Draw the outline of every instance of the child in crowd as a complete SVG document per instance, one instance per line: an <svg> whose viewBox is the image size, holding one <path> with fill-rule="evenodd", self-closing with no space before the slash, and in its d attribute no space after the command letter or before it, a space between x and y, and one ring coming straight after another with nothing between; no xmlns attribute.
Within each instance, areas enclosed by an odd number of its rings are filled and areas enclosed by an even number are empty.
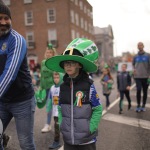
<svg viewBox="0 0 150 150"><path fill-rule="evenodd" d="M52 58L51 57L56 55L56 50L54 49L52 44L48 44L48 45L45 52L45 59L42 61L41 66L41 70L40 85L40 89L42 90L46 90L46 95L47 95L46 99L48 96L48 94L51 87L54 83L53 84L52 74L53 76L53 71L49 69L45 66L45 63L48 58ZM43 129L40 131L44 133L45 132L49 132L51 129L50 122L51 124L51 119L52 111L48 111L50 112L47 112L47 119L46 124L45 124ZM47 106L47 103L46 104Z"/></svg>
<svg viewBox="0 0 150 150"><path fill-rule="evenodd" d="M106 98L106 108L108 108L110 104L109 97L112 89L113 79L113 78L110 72L109 68L104 68L103 70L103 74L101 76L100 81L102 85L103 93L103 94Z"/></svg>
<svg viewBox="0 0 150 150"><path fill-rule="evenodd" d="M119 110L119 114L122 114L123 108L123 101L124 95L125 95L128 101L128 111L131 107L131 103L130 94L131 78L131 75L130 77L129 72L125 71L127 70L127 64L122 64L121 69L123 70L120 72L118 72L117 77L117 87L120 94Z"/></svg>
<svg viewBox="0 0 150 150"><path fill-rule="evenodd" d="M62 133L64 142L64 150L76 150L74 149L83 150L96 150L96 137L98 133L98 126L101 119L102 113L102 106L94 85L92 80L89 77L88 73L97 71L97 66L93 63L98 57L98 50L95 44L91 41L87 39L83 38L77 38L70 43L62 55L53 57L46 61L46 66L50 69L59 72L65 72L64 79L63 77L63 82L60 87L59 105L58 109L59 113L59 119L60 129Z"/></svg>
<svg viewBox="0 0 150 150"><path fill-rule="evenodd" d="M50 149L54 149L60 147L60 133L58 121L58 108L59 100L60 86L61 82L62 84L63 74L61 73L54 72L53 75L54 84L51 88L49 92L49 98L48 96L49 101L48 99L47 112L48 112L52 110L53 111L52 115L53 113L54 121L54 130L55 128L54 140L53 144L49 146Z"/></svg>

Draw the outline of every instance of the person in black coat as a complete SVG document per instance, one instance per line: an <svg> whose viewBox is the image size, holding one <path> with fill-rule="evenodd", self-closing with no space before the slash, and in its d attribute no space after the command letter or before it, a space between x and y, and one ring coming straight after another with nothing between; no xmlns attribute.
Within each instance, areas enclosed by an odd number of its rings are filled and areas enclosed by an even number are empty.
<svg viewBox="0 0 150 150"><path fill-rule="evenodd" d="M129 72L126 71L127 67L127 64L122 64L121 69L122 67L122 71L120 72L118 72L117 77L117 87L120 94L119 110L119 114L122 114L123 108L123 101L124 95L125 95L128 101L128 111L131 107L131 103L130 94L131 78L131 75L130 77Z"/></svg>

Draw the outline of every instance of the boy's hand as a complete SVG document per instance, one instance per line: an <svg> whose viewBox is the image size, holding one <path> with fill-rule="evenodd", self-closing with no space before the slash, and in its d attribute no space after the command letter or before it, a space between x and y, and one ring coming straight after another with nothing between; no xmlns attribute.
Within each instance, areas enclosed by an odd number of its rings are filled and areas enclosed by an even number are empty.
<svg viewBox="0 0 150 150"><path fill-rule="evenodd" d="M130 86L126 86L128 87L125 89L130 90Z"/></svg>

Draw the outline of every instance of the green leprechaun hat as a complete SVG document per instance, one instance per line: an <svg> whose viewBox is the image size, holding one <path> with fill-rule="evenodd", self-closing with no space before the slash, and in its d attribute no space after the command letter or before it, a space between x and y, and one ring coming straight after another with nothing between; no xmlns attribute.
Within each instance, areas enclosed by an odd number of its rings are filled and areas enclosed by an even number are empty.
<svg viewBox="0 0 150 150"><path fill-rule="evenodd" d="M37 102L37 107L41 109L42 108L46 105L46 90L39 90L35 92L36 104Z"/></svg>
<svg viewBox="0 0 150 150"><path fill-rule="evenodd" d="M87 72L95 72L97 69L97 67L95 63L94 62L98 59L98 55L99 56L97 47L94 42L88 39L84 38L76 38L68 45L66 49L63 53L62 55L54 56L46 60L45 65L51 70L58 72L64 72L64 70L61 64L63 61L67 61L72 60L78 62L83 65L83 70L85 70Z"/></svg>

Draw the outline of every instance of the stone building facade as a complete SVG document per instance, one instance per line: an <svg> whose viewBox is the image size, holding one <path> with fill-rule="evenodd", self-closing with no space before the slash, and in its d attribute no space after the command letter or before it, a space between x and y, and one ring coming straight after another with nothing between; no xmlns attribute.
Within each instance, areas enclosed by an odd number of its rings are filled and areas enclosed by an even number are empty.
<svg viewBox="0 0 150 150"><path fill-rule="evenodd" d="M109 62L111 59L112 61L113 55L114 57L113 41L114 38L113 33L112 27L110 25L107 27L102 28L96 27L94 27L94 38L96 39L94 39L97 46L99 50L100 56L101 54L100 61Z"/></svg>

